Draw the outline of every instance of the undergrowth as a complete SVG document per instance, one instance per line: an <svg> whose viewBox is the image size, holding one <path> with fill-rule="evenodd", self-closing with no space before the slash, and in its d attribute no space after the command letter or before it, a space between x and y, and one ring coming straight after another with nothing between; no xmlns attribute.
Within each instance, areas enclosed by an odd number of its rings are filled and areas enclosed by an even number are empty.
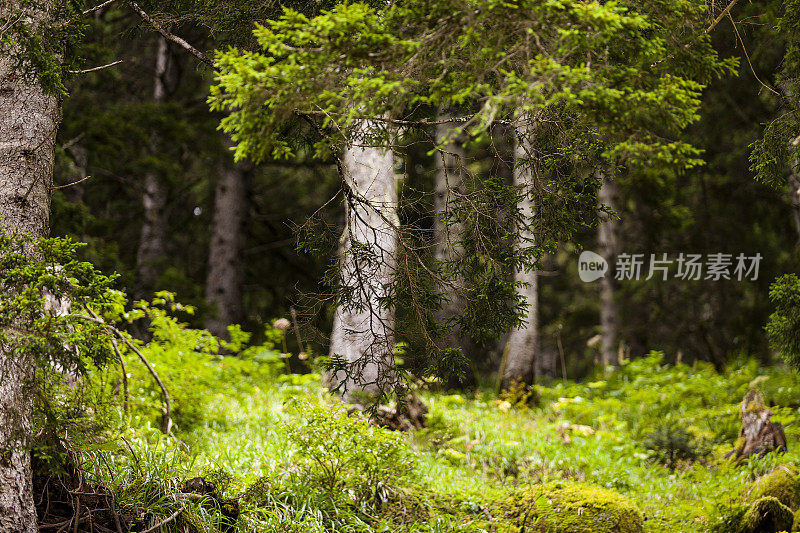
<svg viewBox="0 0 800 533"><path fill-rule="evenodd" d="M162 531L178 531L179 521L191 522L197 531L225 530L221 512L212 505L176 499L185 480L201 475L215 484L219 500L236 499L242 513L232 531L252 532L514 531L499 505L521 488L547 483L580 483L610 489L632 500L644 514L644 531L669 533L720 530L745 485L781 464L797 464L799 388L795 376L785 369L763 368L747 359L718 373L707 364L669 366L657 352L627 364L600 380L535 387L536 404L512 402L482 390L468 395L421 392L430 409L427 428L411 433L389 432L347 415L342 404L323 389L319 374L283 375L272 357L263 357L265 368L259 371L257 362L236 362L258 380L244 379L246 386L229 387L233 370L203 370L202 416L190 424L177 424L174 436L164 436L142 416L119 435L123 446L81 453L91 477L112 488L119 501L148 511L152 526L182 510L178 518L164 525ZM776 417L786 428L789 452L748 459L737 465L724 458L733 447L739 431L738 403L750 386L759 386ZM203 365L228 366L228 357L204 359ZM172 364L198 364L186 358Z"/></svg>

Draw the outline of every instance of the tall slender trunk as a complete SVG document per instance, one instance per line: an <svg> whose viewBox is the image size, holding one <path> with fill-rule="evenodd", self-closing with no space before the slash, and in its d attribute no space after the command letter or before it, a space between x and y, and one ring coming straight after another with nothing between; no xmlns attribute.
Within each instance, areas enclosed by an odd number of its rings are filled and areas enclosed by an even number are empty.
<svg viewBox="0 0 800 533"><path fill-rule="evenodd" d="M790 164L789 188L793 219L798 238L797 243L798 252L800 249L800 159L796 158ZM786 102L796 102L795 96L791 90L788 82L785 80L780 85L780 89ZM795 139L787 143L792 150L796 147L798 141Z"/></svg>
<svg viewBox="0 0 800 533"><path fill-rule="evenodd" d="M250 205L248 192L251 169L249 164L228 162L221 166L219 179L216 186L213 217L205 291L206 300L216 307L216 315L206 320L206 328L215 335L222 338L228 338L227 326L242 322L242 287L244 270L243 257L243 249L245 242L245 227Z"/></svg>
<svg viewBox="0 0 800 533"><path fill-rule="evenodd" d="M55 138L60 119L60 110L57 98L44 92L35 75L15 68L13 54L2 52L0 56L0 229L3 233L24 232L35 238L46 237L49 231L50 200L55 152ZM33 498L30 454L28 449L33 423L32 387L33 365L10 346L0 344L0 531L7 533L33 533L37 531L36 515ZM18 0L12 0L0 6L0 19L8 18L26 9L34 34L42 22L50 2L39 2L40 8L23 8Z"/></svg>
<svg viewBox="0 0 800 533"><path fill-rule="evenodd" d="M465 150L460 138L450 142L435 156L436 168L434 191L434 208L435 214L433 231L434 261L443 269L463 255L463 225L447 221L451 217L459 195L464 193L464 180ZM441 321L448 320L462 312L464 308L464 300L447 287L440 287L439 291L447 297L436 318ZM468 358L472 355L469 339L464 337L458 328L454 328L442 339L442 347L447 348L460 348ZM473 369L469 368L462 379L454 376L447 380L446 387L451 388L474 383ZM452 128L452 124L445 123L436 125L436 141L441 142L445 139Z"/></svg>
<svg viewBox="0 0 800 533"><path fill-rule="evenodd" d="M800 249L800 166L798 166L798 170L792 173L789 180L793 218L798 239L798 249Z"/></svg>
<svg viewBox="0 0 800 533"><path fill-rule="evenodd" d="M438 263L450 262L456 259L463 251L460 241L462 237L462 229L460 224L448 224L444 221L451 213L457 199L455 196L464 192L464 179L463 168L465 156L463 145L458 142L450 142L435 156L436 166L436 171L434 193L434 207L436 214L433 231L434 237L434 260ZM444 139L451 128L451 124L438 124L436 130L437 141ZM451 307L456 302L450 301Z"/></svg>
<svg viewBox="0 0 800 533"><path fill-rule="evenodd" d="M521 327L510 332L504 355L504 361L501 377L501 389L507 389L517 382L530 383L540 376L541 370L538 360L540 356L539 341L539 327L538 276L536 269L522 270L515 272L515 282L525 284L519 290L527 303L526 313ZM536 208L533 198L532 190L534 179L533 171L530 159L532 155L532 136L534 132L526 122L515 130L514 167L514 185L524 193L517 206L527 222L519 229L518 246L527 247L535 244L535 235L532 228Z"/></svg>
<svg viewBox="0 0 800 533"><path fill-rule="evenodd" d="M341 162L343 179L348 190L346 197L346 226L340 242L340 268L344 299L335 311L331 338L330 353L346 365L346 369L339 369L331 378L331 387L338 387L346 401L358 401L361 396L375 396L390 392L395 383L393 350L394 328L394 310L384 302L394 275L397 246L397 188L393 168L393 156L391 150L351 145L345 149Z"/></svg>
<svg viewBox="0 0 800 533"><path fill-rule="evenodd" d="M144 186L142 195L143 217L136 264L137 274L137 284L136 291L140 297L148 297L158 284L159 266L166 256L167 227L166 212L168 189L161 176L151 170L144 175ZM165 38L159 37L157 46L153 92L153 101L157 104L164 103L167 94L166 79L170 58L168 42ZM158 152L158 140L155 134L151 137L149 149L152 155Z"/></svg>
<svg viewBox="0 0 800 533"><path fill-rule="evenodd" d="M614 295L616 286L613 273L609 271L600 281L600 310L601 332L601 361L603 366L619 364L618 343L618 329L617 308ZM600 222L598 229L598 253L611 265L615 264L618 251L618 220L609 218ZM601 187L598 193L598 204L615 210L617 204L618 188L612 172L603 174Z"/></svg>

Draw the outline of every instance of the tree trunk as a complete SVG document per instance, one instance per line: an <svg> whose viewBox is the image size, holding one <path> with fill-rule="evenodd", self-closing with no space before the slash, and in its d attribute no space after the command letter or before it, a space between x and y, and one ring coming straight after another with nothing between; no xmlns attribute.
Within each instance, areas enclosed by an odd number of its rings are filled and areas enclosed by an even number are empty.
<svg viewBox="0 0 800 533"><path fill-rule="evenodd" d="M440 269L445 269L460 258L464 251L461 242L463 238L463 226L458 223L447 223L458 200L458 195L464 194L464 179L465 151L462 143L463 139L457 139L444 146L443 150L435 154L436 169L434 193L434 208L435 214L433 232L434 260ZM448 287L439 287L439 292L447 298L436 316L439 321L445 321L459 315L464 310L464 300ZM441 340L443 348L460 348L468 359L472 356L470 341L462 335L459 329L455 327ZM460 385L474 385L474 370L471 364L461 379L454 375L449 378L446 383L447 388L456 388ZM441 142L447 137L453 124L437 124L436 133L437 142Z"/></svg>
<svg viewBox="0 0 800 533"><path fill-rule="evenodd" d="M536 269L522 270L515 273L515 282L526 284L518 289L527 302L526 314L521 327L510 332L504 355L504 362L501 375L501 389L508 389L517 382L528 384L539 378L542 370L538 362L539 357L538 276ZM518 205L519 210L527 222L519 231L517 247L529 247L535 243L535 235L532 228L535 212L535 205L533 199L533 187L534 177L531 163L533 130L527 124L515 130L514 169L514 185L520 189L523 195Z"/></svg>
<svg viewBox="0 0 800 533"><path fill-rule="evenodd" d="M792 173L789 180L793 218L798 239L798 247L800 250L800 167L797 172Z"/></svg>
<svg viewBox="0 0 800 533"><path fill-rule="evenodd" d="M391 150L350 145L345 150L340 164L346 189L346 226L340 242L340 268L343 298L335 311L329 353L345 366L331 375L331 386L338 389L346 401L359 401L361 396L373 397L388 393L395 384L393 345L394 333L394 310L384 302L393 278L397 245L397 189L393 167L393 156Z"/></svg>
<svg viewBox="0 0 800 533"><path fill-rule="evenodd" d="M206 300L216 307L216 315L206 320L206 328L213 334L221 338L228 339L227 326L240 323L242 318L242 287L244 271L243 256L243 249L245 242L245 226L249 210L249 183L251 170L248 164L230 162L222 166L215 192L214 212L212 225L205 293Z"/></svg>
<svg viewBox="0 0 800 533"><path fill-rule="evenodd" d="M146 172L144 179L144 188L142 196L143 218L136 265L137 273L137 295L141 297L149 297L158 284L159 266L166 256L167 227L166 212L168 189L161 177L153 170ZM166 100L166 78L170 59L168 42L165 38L159 37L156 55L153 94L153 101L158 105ZM152 155L158 152L158 140L155 134L151 138L149 149Z"/></svg>
<svg viewBox="0 0 800 533"><path fill-rule="evenodd" d="M615 292L615 281L613 273L609 271L600 281L600 310L601 332L601 362L603 366L619 364L619 360L617 308L614 296ZM600 222L598 229L598 252L612 267L616 262L616 258L618 251L618 220L609 218ZM610 172L602 177L603 181L598 194L598 204L616 210L618 191L617 184Z"/></svg>
<svg viewBox="0 0 800 533"><path fill-rule="evenodd" d="M0 57L0 232L25 232L34 238L46 237L49 232L50 199L55 152L55 139L60 117L58 98L44 92L35 75L15 68L13 54L3 53ZM32 394L33 365L8 346L0 345L0 531L7 533L33 533L37 531L36 516L32 492L32 475L29 449L33 415ZM34 34L45 16L45 9L51 7L47 1L40 9L27 8ZM0 19L7 18L23 9L18 1L13 0L0 8Z"/></svg>

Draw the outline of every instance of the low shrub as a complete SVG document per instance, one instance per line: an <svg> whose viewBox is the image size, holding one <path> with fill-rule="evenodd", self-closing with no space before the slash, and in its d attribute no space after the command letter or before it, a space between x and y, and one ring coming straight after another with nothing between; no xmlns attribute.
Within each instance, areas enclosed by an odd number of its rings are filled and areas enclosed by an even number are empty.
<svg viewBox="0 0 800 533"><path fill-rule="evenodd" d="M693 462L709 455L710 450L705 443L675 423L659 425L654 431L647 436L643 443L644 447L649 450L649 456L652 461L662 464L673 470L682 462Z"/></svg>

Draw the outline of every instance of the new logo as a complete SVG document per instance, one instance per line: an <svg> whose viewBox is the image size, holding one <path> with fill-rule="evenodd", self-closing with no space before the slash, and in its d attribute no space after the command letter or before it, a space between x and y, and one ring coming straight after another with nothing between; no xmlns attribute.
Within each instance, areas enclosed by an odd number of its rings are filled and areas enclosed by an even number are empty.
<svg viewBox="0 0 800 533"><path fill-rule="evenodd" d="M591 251L586 250L580 254L578 262L578 271L580 278L583 282L592 282L600 278L604 277L609 268L606 260L601 256Z"/></svg>

